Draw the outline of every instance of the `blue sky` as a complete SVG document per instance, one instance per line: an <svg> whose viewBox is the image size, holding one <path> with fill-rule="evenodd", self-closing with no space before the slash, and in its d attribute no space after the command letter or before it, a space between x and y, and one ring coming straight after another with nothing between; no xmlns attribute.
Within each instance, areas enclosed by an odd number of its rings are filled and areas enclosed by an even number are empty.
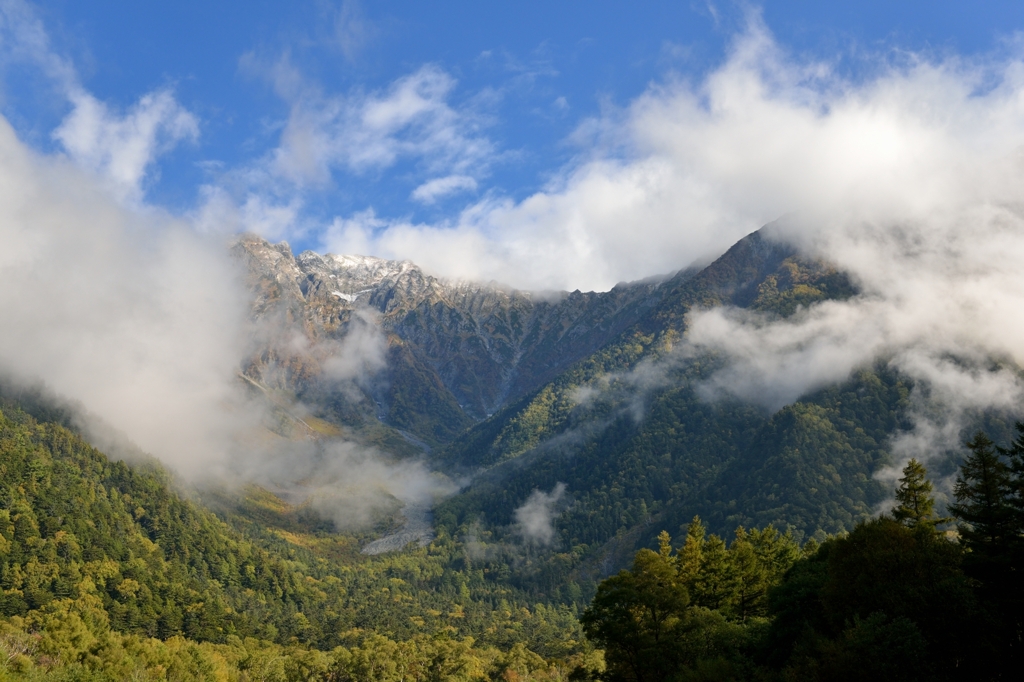
<svg viewBox="0 0 1024 682"><path fill-rule="evenodd" d="M791 71L829 70L829 78L811 77L816 93L854 88L908 62L1002 64L1016 54L1024 21L1023 3L883 2L770 2L759 5L728 2L327 2L216 1L143 2L120 0L2 2L2 112L23 142L43 155L65 156L107 180L112 193L128 205L158 207L193 221L200 230L254 230L302 248L366 251L423 261L441 273L481 277L489 273L524 286L604 288L619 280L679 267L713 253L783 209L773 205L728 218L736 224L682 244L673 241L664 260L645 252L623 254L623 268L591 260L598 249L584 207L558 209L558 228L580 221L543 250L557 255L527 274L532 236L510 241L503 236L537 215L530 206L567 196L577 178L651 155L621 130L638 127L638 107L676 87L699 94L747 46L766 36L770 52ZM544 275L564 259L575 262L564 277ZM481 265L462 269L448 262L452 255ZM622 250L614 244L602 248L613 256ZM536 233L551 233L547 222Z"/></svg>

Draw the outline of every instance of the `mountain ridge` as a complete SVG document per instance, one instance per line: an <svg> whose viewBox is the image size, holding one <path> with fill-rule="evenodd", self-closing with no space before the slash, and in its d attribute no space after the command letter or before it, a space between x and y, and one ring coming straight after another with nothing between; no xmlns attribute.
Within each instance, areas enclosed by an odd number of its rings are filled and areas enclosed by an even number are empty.
<svg viewBox="0 0 1024 682"><path fill-rule="evenodd" d="M253 303L251 313L254 321L270 320L304 334L312 345L321 340L340 341L360 320L361 311L373 311L372 323L386 337L388 367L382 380L362 389L373 402L380 403L384 420L434 444L447 441L471 423L485 418L509 401L522 396L578 359L598 349L657 304L659 288L670 278L653 278L636 283L618 285L608 292L525 292L497 285L444 280L427 274L410 261L391 261L363 256L322 255L307 251L295 257L286 243L274 245L254 235L243 235L231 249L246 266ZM270 338L245 370L254 378L268 379L271 365L283 366L288 382L308 396L324 358L309 357L316 353L288 353L282 343ZM440 413L426 424L418 424L408 416L398 387L438 407ZM312 402L330 402L331 396L321 396ZM442 420L453 424L447 430L437 424Z"/></svg>

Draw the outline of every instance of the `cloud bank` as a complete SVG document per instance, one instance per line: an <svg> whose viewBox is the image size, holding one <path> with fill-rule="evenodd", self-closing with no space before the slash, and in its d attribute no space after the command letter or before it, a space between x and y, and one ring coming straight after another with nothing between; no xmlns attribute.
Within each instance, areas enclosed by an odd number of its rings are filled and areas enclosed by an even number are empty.
<svg viewBox="0 0 1024 682"><path fill-rule="evenodd" d="M802 60L788 55L754 15L747 30L736 38L725 62L702 78L668 77L624 108L582 123L575 137L579 157L553 177L544 189L518 202L491 192L449 220L431 225L387 217L381 206L338 218L322 237L325 250L370 252L383 257L412 259L437 274L472 279L496 279L521 288L604 290L619 282L671 271L717 255L745 234L793 211L816 217L801 236L807 244L821 242L820 236L869 224L876 234L851 239L865 256L915 236L888 231L953 210L966 220L968 207L998 211L1020 200L1024 62L1019 47L1011 46L1005 54L977 61L901 53L857 58L858 77L846 77L830 63Z"/></svg>
<svg viewBox="0 0 1024 682"><path fill-rule="evenodd" d="M5 330L0 336L0 361L8 372L30 381L41 377L53 391L80 402L105 421L125 432L142 448L190 473L224 459L237 423L223 418L237 399L235 388L240 349L245 346L244 299L224 246L198 236L189 226L153 211L143 213L124 208L104 189L102 181L61 159L40 157L22 145L6 121L0 119L0 274L0 315Z"/></svg>

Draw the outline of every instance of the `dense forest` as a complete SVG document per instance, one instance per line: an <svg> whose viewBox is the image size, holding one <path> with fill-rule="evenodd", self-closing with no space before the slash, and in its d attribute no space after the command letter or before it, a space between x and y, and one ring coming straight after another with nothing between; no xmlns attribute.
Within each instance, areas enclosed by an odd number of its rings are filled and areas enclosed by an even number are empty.
<svg viewBox="0 0 1024 682"><path fill-rule="evenodd" d="M968 443L970 453L959 470L951 512L956 516L955 530L941 530L954 519L938 517L924 467L914 459L904 468L892 513L858 523L850 532L802 547L771 529L750 532L740 528L729 547L715 535L707 538L699 519L694 519L683 544L675 550L667 533L660 537L660 551L640 549L631 568L601 583L593 603L581 617L587 636L605 648L607 670L590 678L619 681L690 680L1013 680L1019 672L1023 631L1021 573L1024 567L1024 424L1019 424L1018 437L1009 448L998 448L981 432Z"/></svg>
<svg viewBox="0 0 1024 682"><path fill-rule="evenodd" d="M0 412L0 615L0 647L6 655L6 672L19 675L66 674L74 679L377 679L483 679L509 670L538 679L550 679L593 658L593 647L584 640L572 605L537 602L467 566L461 543L441 533L430 546L372 558L353 552L343 561L317 552L317 536L290 536L291 543L257 533L243 534L179 492L159 467L111 461L62 424L39 421L8 402Z"/></svg>
<svg viewBox="0 0 1024 682"><path fill-rule="evenodd" d="M913 459L904 470L892 513L856 523L851 531L799 543L791 531L738 526L727 542L694 516L678 544L663 530L654 548L637 551L630 568L599 582L592 599L575 586L541 600L518 587L508 566L484 559L442 529L430 546L378 557L360 556L339 536L319 531L275 533L243 519L218 518L185 493L156 464L113 462L57 421L39 421L8 400L0 413L0 614L0 671L7 679L348 680L887 680L1006 679L1018 662L1023 634L1021 573L1024 551L1024 424L1006 449L977 433L959 470L950 518L939 518L925 469Z"/></svg>

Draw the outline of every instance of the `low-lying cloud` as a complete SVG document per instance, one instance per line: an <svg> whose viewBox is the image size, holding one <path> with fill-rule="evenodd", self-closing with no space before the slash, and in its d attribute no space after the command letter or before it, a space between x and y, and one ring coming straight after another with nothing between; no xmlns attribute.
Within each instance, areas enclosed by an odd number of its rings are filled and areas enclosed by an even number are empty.
<svg viewBox="0 0 1024 682"><path fill-rule="evenodd" d="M534 490L524 504L517 508L514 512L516 530L527 543L543 546L551 545L555 538L554 520L558 513L558 506L562 499L567 486L563 483L558 483L549 494L539 490Z"/></svg>
<svg viewBox="0 0 1024 682"><path fill-rule="evenodd" d="M24 147L6 121L0 119L0 274L0 316L5 330L0 335L0 362L9 373L27 380L41 379L55 392L82 403L87 409L130 436L139 446L189 474L223 461L240 417L224 418L241 407L236 386L240 351L245 345L244 293L223 244L198 236L190 227L156 211L139 212L122 207L104 190L102 181L61 159L41 157Z"/></svg>
<svg viewBox="0 0 1024 682"><path fill-rule="evenodd" d="M114 198L103 180L63 159L39 156L19 142L10 126L0 118L0 306L0 372L5 380L30 385L40 381L58 397L70 399L78 425L92 442L114 456L133 452L133 445L154 456L194 483L258 481L295 502L307 497L312 507L341 528L357 528L404 507L428 508L437 497L452 493L452 483L429 472L420 460L397 460L378 450L342 438L320 439L304 423L303 407L272 392L249 391L239 374L245 358L256 346L315 356L323 369L323 380L361 400L358 388L384 367L386 344L369 311L357 311L344 338L315 343L279 318L272 330L249 319L250 302L240 269L221 239L200 235L189 225L152 209L127 208ZM283 412L301 433L280 436L267 429Z"/></svg>

